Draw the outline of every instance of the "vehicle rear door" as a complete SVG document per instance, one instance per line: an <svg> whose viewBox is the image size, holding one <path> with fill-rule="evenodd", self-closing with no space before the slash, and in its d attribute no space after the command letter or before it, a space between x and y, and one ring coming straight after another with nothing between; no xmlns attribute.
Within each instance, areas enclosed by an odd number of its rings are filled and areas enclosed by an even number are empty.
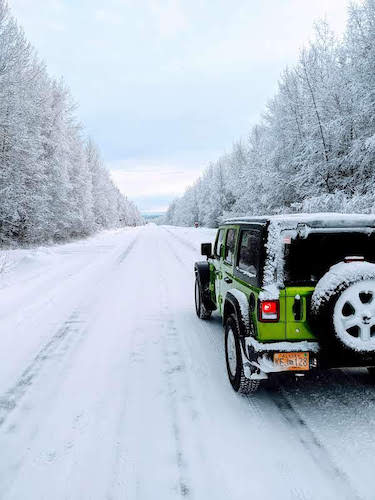
<svg viewBox="0 0 375 500"><path fill-rule="evenodd" d="M315 278L312 274L314 272L313 259L321 258L317 249L311 248L306 239L298 240L294 240L286 234L284 234L284 258L285 270L284 268L285 297L286 340L314 340L315 336L310 326L309 315L311 297L314 290L313 282Z"/></svg>

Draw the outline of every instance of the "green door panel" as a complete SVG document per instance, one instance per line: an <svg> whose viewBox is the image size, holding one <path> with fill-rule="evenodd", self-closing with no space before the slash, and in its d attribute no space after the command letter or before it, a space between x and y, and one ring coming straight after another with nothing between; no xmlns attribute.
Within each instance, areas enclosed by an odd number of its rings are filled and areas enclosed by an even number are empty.
<svg viewBox="0 0 375 500"><path fill-rule="evenodd" d="M285 340L285 290L280 290L280 321L275 323L264 323L258 321L258 297L261 289L253 286L235 277L234 276L233 287L243 292L247 296L248 300L252 292L255 297L255 308L251 315L252 322L256 330L256 338L260 341L280 341Z"/></svg>

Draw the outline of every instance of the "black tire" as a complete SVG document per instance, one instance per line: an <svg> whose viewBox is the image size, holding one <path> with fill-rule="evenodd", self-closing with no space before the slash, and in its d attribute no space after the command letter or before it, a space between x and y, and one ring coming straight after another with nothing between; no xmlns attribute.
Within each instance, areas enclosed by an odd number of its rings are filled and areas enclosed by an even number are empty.
<svg viewBox="0 0 375 500"><path fill-rule="evenodd" d="M321 347L325 352L332 352L337 349L341 350L348 351L348 347L343 343L336 333L333 321L334 315L334 308L341 294L341 290L336 290L326 301L322 301L320 305L312 314L312 323L317 336L319 339Z"/></svg>
<svg viewBox="0 0 375 500"><path fill-rule="evenodd" d="M375 380L375 367L368 367L367 369L370 377L374 382Z"/></svg>
<svg viewBox="0 0 375 500"><path fill-rule="evenodd" d="M196 278L195 283L195 307L196 313L198 317L199 318L203 320L207 320L211 317L212 311L206 308L203 302L202 297L202 290L200 282L198 278Z"/></svg>
<svg viewBox="0 0 375 500"><path fill-rule="evenodd" d="M245 377L242 360L241 348L239 338L239 331L235 315L230 315L227 320L225 326L225 348L226 362L228 377L234 391L244 394L250 394L255 392L259 388L260 382L257 380L250 380ZM235 354L235 361L234 363L232 354Z"/></svg>

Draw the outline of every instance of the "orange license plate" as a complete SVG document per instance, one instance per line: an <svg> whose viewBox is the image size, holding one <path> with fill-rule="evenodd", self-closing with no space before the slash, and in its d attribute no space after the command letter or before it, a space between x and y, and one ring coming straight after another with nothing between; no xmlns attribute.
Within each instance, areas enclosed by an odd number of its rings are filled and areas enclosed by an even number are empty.
<svg viewBox="0 0 375 500"><path fill-rule="evenodd" d="M274 353L274 363L279 366L285 370L295 371L304 370L309 370L309 352L283 352L281 353Z"/></svg>

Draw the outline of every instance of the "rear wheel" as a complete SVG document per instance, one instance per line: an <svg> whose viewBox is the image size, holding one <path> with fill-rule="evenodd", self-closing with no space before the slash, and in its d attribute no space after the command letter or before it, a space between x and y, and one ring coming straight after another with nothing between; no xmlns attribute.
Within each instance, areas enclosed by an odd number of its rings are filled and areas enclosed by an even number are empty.
<svg viewBox="0 0 375 500"><path fill-rule="evenodd" d="M212 311L207 309L204 304L202 298L202 289L200 283L200 281L196 277L195 284L195 307L197 316L201 319L206 320L210 318L212 313Z"/></svg>
<svg viewBox="0 0 375 500"><path fill-rule="evenodd" d="M238 336L238 328L235 316L231 315L228 319L225 326L225 349L228 377L233 389L237 392L244 394L249 394L255 392L259 386L259 381L255 380L251 380L245 377L242 360L241 348Z"/></svg>

